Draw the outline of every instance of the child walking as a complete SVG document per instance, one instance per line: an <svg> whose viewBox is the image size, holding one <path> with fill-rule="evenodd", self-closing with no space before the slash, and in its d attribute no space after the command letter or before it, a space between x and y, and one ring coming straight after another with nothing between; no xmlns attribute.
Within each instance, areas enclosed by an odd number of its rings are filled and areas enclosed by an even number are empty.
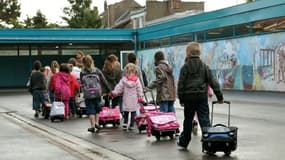
<svg viewBox="0 0 285 160"><path fill-rule="evenodd" d="M35 112L34 116L37 118L38 118L41 105L41 104L45 106L43 107L51 107L51 104L49 103L49 99L47 91L47 80L44 74L40 71L42 64L39 60L36 60L33 64L33 70L31 74L30 81L29 90L31 93L33 97L33 110L35 110Z"/></svg>
<svg viewBox="0 0 285 160"><path fill-rule="evenodd" d="M115 87L113 91L111 91L111 96L114 97L121 95L123 96L123 116L124 120L123 125L123 129L125 130L130 129L128 130L133 130L134 128L136 112L139 108L140 106L139 102L143 100L142 98L143 96L143 91L141 83L138 77L138 73L137 66L134 64L130 63L126 65L125 70L125 74L120 81ZM130 125L128 128L129 114L131 114Z"/></svg>

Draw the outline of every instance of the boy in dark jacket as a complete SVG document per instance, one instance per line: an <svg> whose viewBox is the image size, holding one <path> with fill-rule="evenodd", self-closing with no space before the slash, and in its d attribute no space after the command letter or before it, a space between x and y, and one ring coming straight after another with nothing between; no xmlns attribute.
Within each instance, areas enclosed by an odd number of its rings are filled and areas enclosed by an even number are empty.
<svg viewBox="0 0 285 160"><path fill-rule="evenodd" d="M30 79L30 83L29 90L31 91L33 98L33 110L35 110L35 115L33 115L37 118L39 115L39 113L41 105L42 104L46 107L51 107L51 105L49 102L49 97L47 91L47 81L46 77L44 73L40 71L42 65L40 61L36 60L33 64L33 70Z"/></svg>
<svg viewBox="0 0 285 160"><path fill-rule="evenodd" d="M200 48L200 44L196 42L190 42L186 49L186 56L187 60L185 64L181 67L178 83L178 97L182 106L184 106L184 114L183 131L181 134L177 143L179 147L187 148L187 147L191 140L192 124L193 119L195 112L197 112L198 118L201 128L206 127L210 127L209 111L208 102L208 84L212 88L219 102L219 103L223 103L223 95L220 89L220 87L217 81L213 76L210 69L205 63L201 61L200 56L201 52Z"/></svg>

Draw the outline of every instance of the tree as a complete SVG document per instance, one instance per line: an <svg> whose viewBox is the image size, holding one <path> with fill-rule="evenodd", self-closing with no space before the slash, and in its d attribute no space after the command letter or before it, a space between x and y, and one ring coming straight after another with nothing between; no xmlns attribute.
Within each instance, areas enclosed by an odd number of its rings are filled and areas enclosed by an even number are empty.
<svg viewBox="0 0 285 160"><path fill-rule="evenodd" d="M36 14L37 15L32 17L32 18L28 16L27 17L24 21L23 24L24 22L24 28L58 28L59 26L58 24L50 23L47 22L46 16L42 13L41 12L39 9Z"/></svg>
<svg viewBox="0 0 285 160"><path fill-rule="evenodd" d="M18 0L0 0L0 26L1 28L5 27L9 27L11 24L11 27L18 27L16 26L20 25L18 19L19 18L21 13L20 10L20 5L18 4Z"/></svg>
<svg viewBox="0 0 285 160"><path fill-rule="evenodd" d="M33 28L47 28L48 23L46 18L45 15L42 14L40 10L38 10L36 14L36 16L32 17Z"/></svg>
<svg viewBox="0 0 285 160"><path fill-rule="evenodd" d="M31 19L28 15L27 18L24 20L25 28L33 28L33 26L32 17Z"/></svg>
<svg viewBox="0 0 285 160"><path fill-rule="evenodd" d="M91 9L91 4L92 0L68 0L71 5L71 7L70 8L66 7L63 10L64 14L68 15L66 17L62 17L63 20L66 21L70 28L100 28L102 25L102 21L98 14L98 10L97 7L93 7L93 9Z"/></svg>

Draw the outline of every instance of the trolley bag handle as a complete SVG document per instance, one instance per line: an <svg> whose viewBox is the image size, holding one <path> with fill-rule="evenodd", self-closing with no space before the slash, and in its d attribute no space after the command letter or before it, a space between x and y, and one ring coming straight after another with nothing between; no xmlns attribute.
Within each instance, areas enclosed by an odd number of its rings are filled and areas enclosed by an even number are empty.
<svg viewBox="0 0 285 160"><path fill-rule="evenodd" d="M153 100L153 104L156 105L157 105L156 101L154 97L153 91L150 89L145 89L144 87L143 91L145 99L147 103L151 103L150 102L147 97L146 93L149 92L150 92L152 100Z"/></svg>
<svg viewBox="0 0 285 160"><path fill-rule="evenodd" d="M228 126L230 126L230 106L231 102L229 101L224 101L223 103L229 104L228 105ZM219 103L219 101L212 101L212 105L211 118L211 127L213 124L213 117L214 109L213 111L214 105L215 104Z"/></svg>

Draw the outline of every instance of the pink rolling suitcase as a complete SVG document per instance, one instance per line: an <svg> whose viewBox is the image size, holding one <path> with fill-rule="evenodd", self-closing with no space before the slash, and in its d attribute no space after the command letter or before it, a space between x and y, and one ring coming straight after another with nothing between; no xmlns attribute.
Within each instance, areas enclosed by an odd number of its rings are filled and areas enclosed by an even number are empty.
<svg viewBox="0 0 285 160"><path fill-rule="evenodd" d="M148 136L152 136L151 135L155 136L158 141L159 141L161 136L162 137L168 136L172 139L173 139L175 134L178 133L179 129L179 125L180 126L176 116L174 112L147 112L146 115L147 124L146 128Z"/></svg>
<svg viewBox="0 0 285 160"><path fill-rule="evenodd" d="M120 110L117 108L113 108L113 109L109 107L102 107L102 109L99 114L99 124L105 126L107 124L113 124L114 127L118 125L120 125Z"/></svg>
<svg viewBox="0 0 285 160"><path fill-rule="evenodd" d="M156 104L153 93L152 91L145 91L144 92L145 99L147 103L143 102L142 104L141 102L141 106L139 112L140 110L140 114L135 117L135 120L140 134L143 130L146 130L147 123L146 118L146 114L149 112L155 112L159 111L159 106L157 105ZM152 101L149 101L146 94L148 92L151 94Z"/></svg>
<svg viewBox="0 0 285 160"><path fill-rule="evenodd" d="M155 112L159 111L158 108L159 107L154 104L144 104L146 105L142 105L140 109L140 114L135 117L135 120L140 134L143 130L146 130L147 123L146 118L146 114L150 112Z"/></svg>

